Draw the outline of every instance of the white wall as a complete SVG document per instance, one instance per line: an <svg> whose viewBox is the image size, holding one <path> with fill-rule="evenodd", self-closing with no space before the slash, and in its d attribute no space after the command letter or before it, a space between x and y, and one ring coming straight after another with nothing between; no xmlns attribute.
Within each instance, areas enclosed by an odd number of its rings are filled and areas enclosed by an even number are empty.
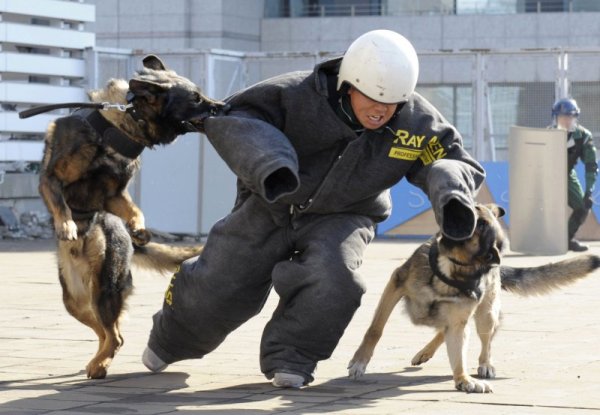
<svg viewBox="0 0 600 415"><path fill-rule="evenodd" d="M174 233L193 234L207 234L213 224L232 209L235 198L235 177L207 141L206 137L196 134L188 134L178 138L174 144L158 147L154 150L145 150L142 156L142 167L134 188L139 194L138 199L139 205L145 215L146 227Z"/></svg>

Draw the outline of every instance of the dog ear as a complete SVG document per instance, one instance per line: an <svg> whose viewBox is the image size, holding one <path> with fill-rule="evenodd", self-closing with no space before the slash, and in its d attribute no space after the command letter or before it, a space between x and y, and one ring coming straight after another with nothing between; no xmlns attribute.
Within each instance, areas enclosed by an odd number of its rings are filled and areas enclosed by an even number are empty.
<svg viewBox="0 0 600 415"><path fill-rule="evenodd" d="M158 70L166 70L166 67L160 58L159 58L155 55L149 55L144 58L142 62L144 67L149 69Z"/></svg>
<svg viewBox="0 0 600 415"><path fill-rule="evenodd" d="M164 92L165 88L161 85L154 82L136 79L131 79L129 82L129 90L137 97L144 97L149 101L147 102L153 103L158 95Z"/></svg>
<svg viewBox="0 0 600 415"><path fill-rule="evenodd" d="M505 215L506 211L500 206L496 204L492 203L491 204L487 204L486 207L490 209L494 214L497 218L499 218Z"/></svg>

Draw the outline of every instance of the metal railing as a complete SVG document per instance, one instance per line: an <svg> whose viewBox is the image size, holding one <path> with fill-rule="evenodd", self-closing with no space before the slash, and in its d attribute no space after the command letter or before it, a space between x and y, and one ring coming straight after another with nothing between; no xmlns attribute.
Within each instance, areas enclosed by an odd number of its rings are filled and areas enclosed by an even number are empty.
<svg viewBox="0 0 600 415"><path fill-rule="evenodd" d="M550 108L555 99L567 96L577 99L582 109L581 123L592 132L596 140L600 145L600 73L596 70L600 65L600 47L586 50L579 49L438 51L420 52L419 57L422 69L417 88L463 135L466 146L478 160L502 160L506 158L507 136L511 124L542 128L551 124ZM156 52L172 68L201 86L208 96L221 99L245 87L278 74L298 70L311 70L316 63L341 54L329 52L238 52L222 50L197 51L189 50ZM102 87L109 78L129 78L139 66L143 53L118 49L99 48L86 51L87 90Z"/></svg>

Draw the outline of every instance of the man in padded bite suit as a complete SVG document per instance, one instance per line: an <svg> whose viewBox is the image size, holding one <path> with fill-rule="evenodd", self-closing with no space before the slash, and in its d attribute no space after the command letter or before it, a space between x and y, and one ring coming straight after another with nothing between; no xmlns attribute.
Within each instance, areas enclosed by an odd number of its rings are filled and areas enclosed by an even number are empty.
<svg viewBox="0 0 600 415"><path fill-rule="evenodd" d="M260 312L272 286L279 296L279 304L263 332L260 353L261 371L279 387L300 387L312 381L317 362L329 358L360 303L365 287L357 272L365 249L373 238L375 224L388 217L392 208L388 189L405 177L428 195L442 233L458 241L472 236L476 223L473 196L484 179L483 168L464 151L460 135L429 102L414 91L419 69L416 52L408 40L393 31L378 30L366 33L353 42L343 57L319 63L313 71L288 73L256 84L226 99L232 110L225 116L208 117L203 127L211 143L238 178L238 193L233 212L213 225L201 255L183 263L170 282L162 309L157 314L142 361L152 371L161 371L169 364L185 359L200 358L214 350L232 330Z"/></svg>

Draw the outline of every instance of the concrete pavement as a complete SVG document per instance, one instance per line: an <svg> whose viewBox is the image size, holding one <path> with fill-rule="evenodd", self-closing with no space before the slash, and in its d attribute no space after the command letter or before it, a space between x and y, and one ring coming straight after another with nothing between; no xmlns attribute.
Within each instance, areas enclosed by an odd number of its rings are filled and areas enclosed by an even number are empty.
<svg viewBox="0 0 600 415"><path fill-rule="evenodd" d="M495 393L483 395L462 393L454 390L449 364L443 346L433 359L421 368L410 367L410 358L434 335L430 328L412 326L401 310L393 314L364 377L356 382L347 378L346 365L361 340L390 272L413 252L420 241L376 241L369 247L361 270L369 291L331 359L320 363L312 386L299 390L282 390L272 387L260 373L258 361L260 334L276 305L276 295L272 295L261 313L230 335L221 347L203 359L176 363L160 374L148 373L140 360L151 325L151 316L160 306L169 278L138 271L134 271L135 293L130 297L128 317L121 326L125 342L104 380L86 380L84 366L96 350L97 341L92 331L68 315L62 304L53 250L53 241L19 242L0 241L0 414L224 414L392 414L600 414L600 272L561 291L544 297L522 298L506 293L503 297L504 324L492 347L498 378L491 381ZM532 257L513 254L505 258L506 265L529 266L557 260L563 257ZM476 373L479 345L473 329L469 351L469 373ZM592 252L600 255L600 243L592 243Z"/></svg>

